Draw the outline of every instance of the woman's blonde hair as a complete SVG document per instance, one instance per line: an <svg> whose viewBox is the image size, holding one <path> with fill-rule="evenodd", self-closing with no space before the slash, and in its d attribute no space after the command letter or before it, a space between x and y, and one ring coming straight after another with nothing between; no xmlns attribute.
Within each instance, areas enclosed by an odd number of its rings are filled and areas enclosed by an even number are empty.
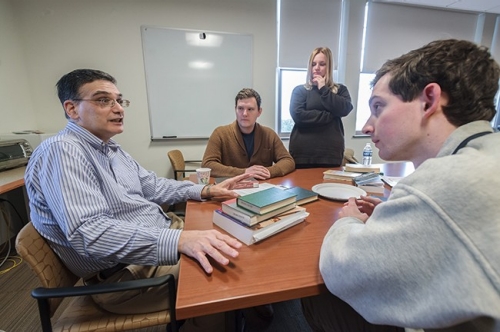
<svg viewBox="0 0 500 332"><path fill-rule="evenodd" d="M333 75L334 61L333 56L331 50L327 47L316 47L312 52L309 59L307 73L307 77L305 86L308 91L313 87L312 80L313 77L312 72L312 64L314 59L317 54L321 53L325 55L327 63L326 69L325 80L325 85L330 88L333 93L337 93L339 87L340 86L333 81Z"/></svg>

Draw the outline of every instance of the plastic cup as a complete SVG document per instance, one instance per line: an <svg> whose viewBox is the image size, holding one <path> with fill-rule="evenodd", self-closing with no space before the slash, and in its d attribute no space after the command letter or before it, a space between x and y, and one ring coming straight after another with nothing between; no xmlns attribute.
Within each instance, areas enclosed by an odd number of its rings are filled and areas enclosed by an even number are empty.
<svg viewBox="0 0 500 332"><path fill-rule="evenodd" d="M202 184L205 185L209 184L211 168L197 168L196 171L198 182L198 184Z"/></svg>

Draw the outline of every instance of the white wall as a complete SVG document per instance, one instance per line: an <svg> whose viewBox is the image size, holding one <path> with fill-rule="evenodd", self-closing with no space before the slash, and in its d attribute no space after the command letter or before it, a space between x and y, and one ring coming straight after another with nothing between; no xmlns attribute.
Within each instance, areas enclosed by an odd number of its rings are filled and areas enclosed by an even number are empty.
<svg viewBox="0 0 500 332"><path fill-rule="evenodd" d="M173 148L180 148L188 159L200 159L207 141L151 142L140 29L141 24L168 27L254 34L254 88L262 95L264 112L260 119L261 123L274 127L276 40L276 3L270 0L90 0L0 0L0 48L1 52L0 99L0 132L25 129L38 129L48 132L56 132L64 127L66 120L56 94L55 84L62 75L76 68L96 68L110 73L117 79L119 89L132 103L125 114L125 133L114 137L124 148L145 167L162 176L173 176L166 152ZM15 64L7 72L6 59ZM227 105L227 112L234 112L234 105ZM200 119L185 119L185 121L203 121ZM26 115L24 120L18 118L21 113Z"/></svg>
<svg viewBox="0 0 500 332"><path fill-rule="evenodd" d="M12 4L14 2L8 1L0 0L0 133L26 129L35 129L38 127L36 121L35 112L32 101L32 97L30 92L24 50L22 46L23 42L20 31L17 26Z"/></svg>
<svg viewBox="0 0 500 332"><path fill-rule="evenodd" d="M133 103L126 111L125 132L115 138L124 148L146 168L154 171L161 176L174 177L166 154L168 150L179 148L184 152L186 159L201 159L207 141L185 141L151 142L145 78L140 31L140 25L152 25L166 27L254 34L254 88L262 95L264 112L258 121L275 129L275 105L276 85L275 81L277 45L276 30L276 0L25 0L0 0L0 133L26 129L38 129L47 132L56 132L64 127L66 120L56 95L55 83L62 75L76 68L95 68L108 72L117 78L119 90ZM347 2L349 6L345 78L343 82L349 89L354 105L357 98L365 0L352 0ZM359 160L364 144L370 139L353 137L355 130L355 110L344 121L346 146L354 149ZM234 105L227 105L227 112L234 112ZM381 162L375 149L374 162ZM185 121L203 121L199 118ZM491 25L488 20L485 29Z"/></svg>

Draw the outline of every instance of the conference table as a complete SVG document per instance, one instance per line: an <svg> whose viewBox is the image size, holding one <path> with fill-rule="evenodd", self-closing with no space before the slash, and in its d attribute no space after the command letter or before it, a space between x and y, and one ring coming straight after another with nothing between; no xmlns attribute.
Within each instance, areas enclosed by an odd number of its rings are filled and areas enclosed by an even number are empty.
<svg viewBox="0 0 500 332"><path fill-rule="evenodd" d="M239 309L316 295L327 291L319 270L319 259L320 249L324 236L335 221L344 202L331 200L320 197L319 200L303 205L310 214L305 221L271 237L250 246L242 245L237 258L231 258L229 265L223 266L213 261L214 271L207 275L197 261L185 255L181 255L176 306L177 319L181 319L222 312L232 312ZM185 230L205 230L214 228L224 232L212 223L212 212L220 207L221 201L206 201L202 202L188 201L186 209ZM299 169L283 177L274 178L264 181L274 184L288 187L299 186L310 190L313 185L329 181L323 180L323 172L327 168L315 168L313 169ZM388 176L405 176L413 171L413 164L406 162L381 164L381 171ZM386 188L384 195L388 195L390 191Z"/></svg>
<svg viewBox="0 0 500 332"><path fill-rule="evenodd" d="M17 235L17 233L29 220L29 204L24 182L25 166L21 167L0 171L0 197L3 200L0 203L0 243L3 243ZM9 203L3 202L4 199Z"/></svg>
<svg viewBox="0 0 500 332"><path fill-rule="evenodd" d="M24 176L26 167L22 167L16 168L0 172L0 195L11 191L24 186Z"/></svg>

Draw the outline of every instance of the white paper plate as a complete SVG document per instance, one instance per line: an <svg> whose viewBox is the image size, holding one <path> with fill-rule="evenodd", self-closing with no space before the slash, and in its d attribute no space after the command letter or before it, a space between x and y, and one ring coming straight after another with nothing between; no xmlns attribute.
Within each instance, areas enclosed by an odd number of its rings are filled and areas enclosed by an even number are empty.
<svg viewBox="0 0 500 332"><path fill-rule="evenodd" d="M312 190L321 196L329 199L336 200L347 201L351 197L360 198L361 195L365 196L368 194L363 190L354 186L344 184L332 183L322 183L313 186Z"/></svg>

